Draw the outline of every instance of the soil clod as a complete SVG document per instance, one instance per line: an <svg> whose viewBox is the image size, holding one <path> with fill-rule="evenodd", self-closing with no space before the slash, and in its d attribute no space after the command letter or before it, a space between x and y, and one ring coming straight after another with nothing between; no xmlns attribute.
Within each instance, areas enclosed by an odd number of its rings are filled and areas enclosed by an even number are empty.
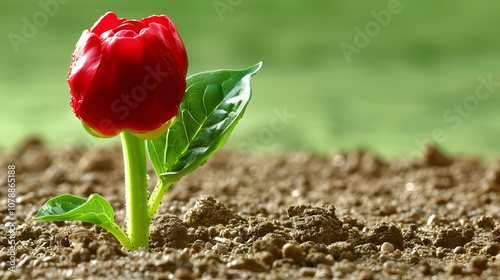
<svg viewBox="0 0 500 280"><path fill-rule="evenodd" d="M238 220L242 220L242 218L231 210L227 208L224 204L216 201L213 197L209 196L202 196L197 200L196 204L193 208L189 209L185 215L184 220L187 225L191 227L205 226L207 227L220 224L224 225L228 224L230 220L234 219Z"/></svg>
<svg viewBox="0 0 500 280"><path fill-rule="evenodd" d="M309 205L296 205L288 207L287 211L288 217L292 219L293 223L293 227L297 230L294 234L295 239L300 243L308 241L324 244L330 244L337 241L344 241L348 239L348 234L342 227L343 223L337 217L335 213L335 208L331 203L320 207L316 207Z"/></svg>
<svg viewBox="0 0 500 280"><path fill-rule="evenodd" d="M168 215L159 215L155 217L155 221L150 228L150 246L154 248L163 247L180 248L184 248L188 246L187 239L188 241L188 231L182 220L176 216L166 214Z"/></svg>

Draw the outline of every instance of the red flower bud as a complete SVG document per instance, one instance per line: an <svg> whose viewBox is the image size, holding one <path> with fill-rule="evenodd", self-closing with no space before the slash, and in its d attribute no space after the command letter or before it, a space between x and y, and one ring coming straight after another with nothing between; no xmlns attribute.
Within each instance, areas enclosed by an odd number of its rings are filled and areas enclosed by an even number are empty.
<svg viewBox="0 0 500 280"><path fill-rule="evenodd" d="M110 12L105 15L90 29L84 31L75 48L68 77L71 95L71 105L76 116L83 121L85 127L101 136L108 137L114 136L123 131L129 131L145 139L152 139L161 135L168 127L168 123L177 114L179 106L183 98L186 86L186 77L188 62L185 48L174 25L167 16L152 16L139 21L119 19L114 13Z"/></svg>

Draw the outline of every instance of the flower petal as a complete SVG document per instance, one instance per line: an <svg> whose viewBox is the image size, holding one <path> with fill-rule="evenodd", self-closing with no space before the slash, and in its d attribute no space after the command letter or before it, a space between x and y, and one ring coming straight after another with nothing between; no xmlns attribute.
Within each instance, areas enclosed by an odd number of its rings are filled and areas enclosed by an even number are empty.
<svg viewBox="0 0 500 280"><path fill-rule="evenodd" d="M117 32L116 32L115 36L118 37L134 37L138 35L137 33L131 30L121 30Z"/></svg>
<svg viewBox="0 0 500 280"><path fill-rule="evenodd" d="M113 12L108 12L98 20L95 24L90 30L91 32L96 34L99 36L106 31L111 30L119 26L124 22L127 20L125 19L118 19L115 13Z"/></svg>
<svg viewBox="0 0 500 280"><path fill-rule="evenodd" d="M185 75L185 69L179 66L175 57L175 52L171 52L173 46L164 36L167 29L161 25L154 23L146 30L136 37L139 40L150 50L151 54L155 57L156 65L152 74L156 78L155 80L158 84L156 88L156 92L158 103L151 106L161 106L151 111L158 114L158 118L165 122L169 119L177 114L178 106L182 100L186 86Z"/></svg>
<svg viewBox="0 0 500 280"><path fill-rule="evenodd" d="M81 37L76 45L75 50L72 56L72 64L69 71L68 78L68 82L70 86L70 90L72 95L71 104L78 118L78 109L81 104L82 99L84 98L88 87L98 68L101 60L101 44L98 36L87 31L84 31Z"/></svg>
<svg viewBox="0 0 500 280"><path fill-rule="evenodd" d="M156 55L156 59L161 63L165 64L167 68L175 72L175 79L180 79L181 76L185 78L187 70L187 58L185 50L179 53L176 42L173 35L169 31L168 27L153 22L149 27L141 32L136 38L144 43L144 45L148 46L153 54ZM183 55L186 57L185 62L184 61Z"/></svg>
<svg viewBox="0 0 500 280"><path fill-rule="evenodd" d="M183 68L184 72L185 77L186 76L188 67L188 62L186 50L184 45L178 33L176 28L172 22L170 20L170 23L168 27L170 32L168 34L172 36L172 40L175 44L177 50L177 54L176 58L178 62L179 67Z"/></svg>
<svg viewBox="0 0 500 280"><path fill-rule="evenodd" d="M126 20L119 26L114 29L115 32L126 29L127 30L132 30L137 33L139 33L142 29L147 27L147 25L139 21L135 20Z"/></svg>
<svg viewBox="0 0 500 280"><path fill-rule="evenodd" d="M154 24L159 24L167 28L163 30L162 35L169 46L170 51L174 52L174 56L176 60L179 67L183 68L184 74L185 76L187 73L188 63L187 54L183 43L180 37L176 28L168 16L163 15L161 16L153 16L143 19L142 22L151 26Z"/></svg>

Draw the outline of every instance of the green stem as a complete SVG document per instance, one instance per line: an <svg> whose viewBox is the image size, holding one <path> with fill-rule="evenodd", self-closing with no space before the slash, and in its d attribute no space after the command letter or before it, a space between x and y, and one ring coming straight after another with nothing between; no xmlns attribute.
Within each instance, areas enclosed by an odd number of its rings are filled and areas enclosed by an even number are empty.
<svg viewBox="0 0 500 280"><path fill-rule="evenodd" d="M113 222L110 226L102 226L102 227L110 232L117 238L124 248L131 250L133 250L133 247L128 237L125 233L117 224Z"/></svg>
<svg viewBox="0 0 500 280"><path fill-rule="evenodd" d="M172 172L170 173L158 174L158 182L153 192L150 196L148 202L148 210L149 222L151 222L159 206L164 195L168 190L173 183L178 181L185 173Z"/></svg>
<svg viewBox="0 0 500 280"><path fill-rule="evenodd" d="M149 239L148 201L147 186L147 170L145 148L145 141L124 130L121 135L123 149L125 169L126 197L127 233L131 244L132 250L136 250L142 247L148 247Z"/></svg>
<svg viewBox="0 0 500 280"><path fill-rule="evenodd" d="M159 178L154 190L149 199L148 204L148 216L149 222L151 222L159 206L164 195L169 188L171 184L172 183L168 183L164 182L161 178Z"/></svg>

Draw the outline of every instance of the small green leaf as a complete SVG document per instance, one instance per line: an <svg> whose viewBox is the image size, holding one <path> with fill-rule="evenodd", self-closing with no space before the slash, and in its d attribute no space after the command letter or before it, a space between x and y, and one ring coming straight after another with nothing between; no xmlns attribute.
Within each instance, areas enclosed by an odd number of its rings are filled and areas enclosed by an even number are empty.
<svg viewBox="0 0 500 280"><path fill-rule="evenodd" d="M86 199L67 194L65 194L51 199L45 203L39 211L33 218L34 220L43 221L79 221L91 223L102 227L115 235L125 248L130 248L130 243L125 234L114 221L114 212L111 206L104 198L97 194L91 195L88 200Z"/></svg>
<svg viewBox="0 0 500 280"><path fill-rule="evenodd" d="M87 199L82 198L67 194L51 199L45 203L37 214L33 218L34 220L45 221L69 221L69 220L86 222L102 226L111 225L114 221L114 213L110 204L103 198L97 194L94 194Z"/></svg>
<svg viewBox="0 0 500 280"><path fill-rule="evenodd" d="M243 115L251 96L250 78L260 69L261 63L243 70L220 70L196 74L187 79L187 87L184 98L180 106L179 112L176 117L176 123L170 127L164 135L157 139L148 141L148 152L154 168L161 179L167 180L171 183L207 162L209 157L226 143L230 134Z"/></svg>

